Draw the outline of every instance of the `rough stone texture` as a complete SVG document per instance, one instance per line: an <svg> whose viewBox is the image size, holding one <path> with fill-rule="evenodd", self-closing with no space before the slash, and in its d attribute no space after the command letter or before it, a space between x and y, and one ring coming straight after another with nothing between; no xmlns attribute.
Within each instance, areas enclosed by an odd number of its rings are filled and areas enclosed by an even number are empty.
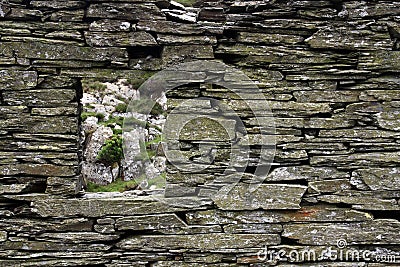
<svg viewBox="0 0 400 267"><path fill-rule="evenodd" d="M400 1L331 0L297 1L197 1L190 8L169 0L95 0L91 1L5 0L0 3L0 201L0 266L162 266L166 267L243 266L329 266L336 267L359 266L374 267L399 266L400 158L399 150L400 130ZM274 115L275 133L259 126L251 111L265 111L266 101L248 95L242 98L223 88L193 85L173 92L167 97L170 107L200 95L225 103L232 111L222 120L227 131L205 124L202 131L197 131L199 124L189 124L180 137L185 155L199 162L209 151L214 165L197 173L182 172L168 166L166 199L152 191L143 191L85 194L82 189L82 149L79 141L82 88L81 78L92 78L103 81L128 80L139 85L155 72L180 62L211 59L220 61L239 69L256 82ZM271 170L260 187L249 197L246 187L253 176L246 174L232 192L209 199L234 176L222 174L227 170L231 141L250 146L247 173L260 164L258 148L263 144L262 135L276 140L276 156ZM329 247L336 249L340 237L348 243L343 252L355 249L381 256L394 256L396 261L380 262L374 257L354 261L323 258L290 262L279 257L267 262L257 256L266 248L285 251L313 249L322 254ZM209 101L206 108L198 101L197 111L207 114L217 114L218 105ZM204 81L205 72L191 73L193 83ZM215 141L216 152L203 142L205 137ZM243 126L231 118L238 115ZM238 163L246 157L238 154ZM91 125L84 125L90 133Z"/></svg>

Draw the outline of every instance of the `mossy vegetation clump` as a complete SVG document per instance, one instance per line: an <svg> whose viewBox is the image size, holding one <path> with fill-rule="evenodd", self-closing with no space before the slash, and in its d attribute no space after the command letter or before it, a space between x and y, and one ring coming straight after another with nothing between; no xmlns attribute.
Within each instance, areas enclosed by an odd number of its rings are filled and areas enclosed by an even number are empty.
<svg viewBox="0 0 400 267"><path fill-rule="evenodd" d="M99 121L102 121L105 117L105 115L101 113L91 112L83 112L82 111L81 116L82 121L84 121L89 117L94 117L98 118Z"/></svg>
<svg viewBox="0 0 400 267"><path fill-rule="evenodd" d="M123 141L121 136L119 135L114 134L110 139L107 139L99 152L97 158L97 160L107 166L112 166L116 164L120 165L120 163L123 158Z"/></svg>
<svg viewBox="0 0 400 267"><path fill-rule="evenodd" d="M135 189L137 187L137 183L135 180L125 181L124 181L120 179L116 179L115 181L107 185L100 185L89 181L87 184L87 189L85 189L89 192L122 192Z"/></svg>

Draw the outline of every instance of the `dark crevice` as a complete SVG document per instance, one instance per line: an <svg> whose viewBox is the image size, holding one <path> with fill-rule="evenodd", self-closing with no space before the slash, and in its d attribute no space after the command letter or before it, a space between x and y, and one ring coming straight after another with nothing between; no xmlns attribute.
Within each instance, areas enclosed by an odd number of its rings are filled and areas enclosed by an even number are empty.
<svg viewBox="0 0 400 267"><path fill-rule="evenodd" d="M218 59L223 61L224 63L229 64L233 64L238 62L247 57L247 56L240 55L234 54L229 54L223 53L225 54L215 53L215 59Z"/></svg>
<svg viewBox="0 0 400 267"><path fill-rule="evenodd" d="M298 241L297 239L292 239L287 237L281 236L281 245L290 245L292 246L301 245Z"/></svg>
<svg viewBox="0 0 400 267"><path fill-rule="evenodd" d="M0 104L3 106L7 105L6 104L4 100L3 92L4 91L0 90Z"/></svg>
<svg viewBox="0 0 400 267"><path fill-rule="evenodd" d="M184 211L179 211L175 212L175 215L179 218L184 222L186 223L184 224L188 224L188 223L186 219L186 212Z"/></svg>
<svg viewBox="0 0 400 267"><path fill-rule="evenodd" d="M161 58L162 48L161 46L152 46L150 47L127 47L127 50L129 58L130 59L147 58L145 59L156 58Z"/></svg>
<svg viewBox="0 0 400 267"><path fill-rule="evenodd" d="M293 180L287 180L271 181L264 181L264 184L284 184L301 185L308 186L308 181L304 179L297 179Z"/></svg>
<svg viewBox="0 0 400 267"><path fill-rule="evenodd" d="M389 34L393 42L393 46L392 50L397 51L399 51L400 49L400 33L394 29L395 28L389 26L388 28Z"/></svg>
<svg viewBox="0 0 400 267"><path fill-rule="evenodd" d="M362 211L367 212L373 215L374 219L392 219L399 220L400 216L400 212L399 210L395 211L390 211L389 213L386 209L385 211L381 210L380 211L374 210L364 210Z"/></svg>

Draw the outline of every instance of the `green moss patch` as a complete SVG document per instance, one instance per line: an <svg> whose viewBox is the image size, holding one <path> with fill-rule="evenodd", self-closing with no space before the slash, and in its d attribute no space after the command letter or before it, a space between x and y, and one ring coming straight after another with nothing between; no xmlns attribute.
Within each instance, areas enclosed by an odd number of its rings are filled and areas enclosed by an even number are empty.
<svg viewBox="0 0 400 267"><path fill-rule="evenodd" d="M107 185L99 185L95 183L91 182L88 182L86 191L91 192L122 192L135 189L137 186L137 184L135 180L125 181L120 180L122 179L117 179L117 180Z"/></svg>

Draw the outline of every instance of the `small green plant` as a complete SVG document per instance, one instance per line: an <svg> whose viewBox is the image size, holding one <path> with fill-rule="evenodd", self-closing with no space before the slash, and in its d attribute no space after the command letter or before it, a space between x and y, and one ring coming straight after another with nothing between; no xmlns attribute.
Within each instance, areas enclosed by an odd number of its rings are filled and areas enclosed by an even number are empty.
<svg viewBox="0 0 400 267"><path fill-rule="evenodd" d="M127 181L123 181L120 179L116 179L115 181L107 185L101 185L88 181L86 190L89 192L117 192L115 191L122 192L134 189L137 187L137 182L134 180Z"/></svg>
<svg viewBox="0 0 400 267"><path fill-rule="evenodd" d="M128 107L126 103L119 103L115 108L117 112L124 113L126 112L127 108Z"/></svg>
<svg viewBox="0 0 400 267"><path fill-rule="evenodd" d="M145 73L139 77L135 77L129 78L126 80L126 84L130 85L133 87L131 88L137 89L148 79L153 75L153 72L147 72Z"/></svg>
<svg viewBox="0 0 400 267"><path fill-rule="evenodd" d="M122 135L122 129L118 129L114 128L112 129L113 133L113 134L118 135Z"/></svg>
<svg viewBox="0 0 400 267"><path fill-rule="evenodd" d="M100 123L103 125L109 127L113 127L116 125L114 124L121 126L121 128L124 122L124 118L119 116L113 117L115 116L110 116L108 120L104 122Z"/></svg>
<svg viewBox="0 0 400 267"><path fill-rule="evenodd" d="M82 111L81 116L82 121L84 121L89 117L97 117L99 120L100 121L104 119L105 115L101 113L91 112L83 112Z"/></svg>
<svg viewBox="0 0 400 267"><path fill-rule="evenodd" d="M123 144L122 137L114 134L111 138L106 140L98 154L97 159L100 162L107 166L112 166L116 164L120 167L120 163L123 158Z"/></svg>
<svg viewBox="0 0 400 267"><path fill-rule="evenodd" d="M107 87L106 85L98 81L91 79L84 79L86 80L82 80L82 84L83 90L84 92L95 91L102 91L106 89Z"/></svg>

